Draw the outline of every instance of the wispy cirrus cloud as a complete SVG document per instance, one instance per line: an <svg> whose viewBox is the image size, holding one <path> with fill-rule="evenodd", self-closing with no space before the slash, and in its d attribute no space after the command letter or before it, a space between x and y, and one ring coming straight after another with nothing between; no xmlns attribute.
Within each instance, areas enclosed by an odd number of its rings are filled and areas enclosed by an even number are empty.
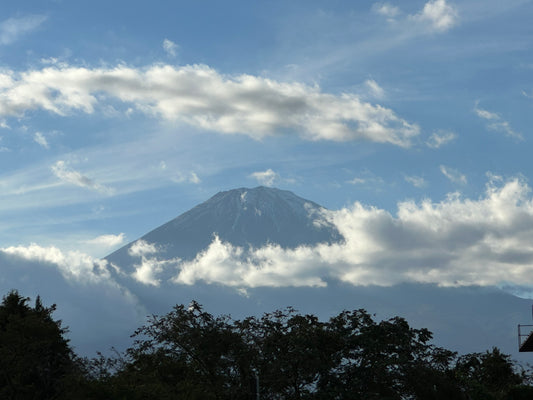
<svg viewBox="0 0 533 400"><path fill-rule="evenodd" d="M467 177L456 169L455 169L441 165L440 168L441 173L449 180L454 183L460 184L463 185L467 184Z"/></svg>
<svg viewBox="0 0 533 400"><path fill-rule="evenodd" d="M386 97L386 93L384 89L374 80L373 79L369 79L365 81L365 86L370 96L376 99L382 99Z"/></svg>
<svg viewBox="0 0 533 400"><path fill-rule="evenodd" d="M180 183L188 183L197 184L201 183L201 179L198 176L194 171L191 171L187 173L179 172L175 173L173 177L171 178L173 182Z"/></svg>
<svg viewBox="0 0 533 400"><path fill-rule="evenodd" d="M438 131L440 132L435 132L430 136L426 142L426 145L431 148L436 149L441 147L454 141L458 137L454 132Z"/></svg>
<svg viewBox="0 0 533 400"><path fill-rule="evenodd" d="M501 132L508 136L520 141L525 140L522 134L513 130L508 121L504 120L499 114L480 108L476 102L474 111L478 117L486 121L487 121L487 128L494 131Z"/></svg>
<svg viewBox="0 0 533 400"><path fill-rule="evenodd" d="M39 70L32 70L21 72L5 71L0 74L0 117L21 116L27 111L41 109L59 115L66 115L75 112L93 113L98 106L104 105L107 97L112 97L134 107L139 111L168 121L181 121L197 127L222 133L243 134L258 139L272 135L297 134L305 140L316 140L344 141L363 140L409 147L412 139L421 132L418 126L403 119L390 109L365 102L356 94L335 95L322 92L318 86L309 86L299 83L287 83L250 75L225 76L204 65L194 65L175 68L169 65L156 65L141 69L121 65L114 68L92 68L60 66L52 66Z"/></svg>
<svg viewBox="0 0 533 400"><path fill-rule="evenodd" d="M424 178L417 176L406 176L404 177L405 181L409 183L415 187L420 188L427 186L427 182Z"/></svg>
<svg viewBox="0 0 533 400"><path fill-rule="evenodd" d="M46 21L47 17L43 15L30 15L25 17L15 18L10 18L1 22L0 23L0 45L8 45L16 41L22 36L27 34L37 29L40 25Z"/></svg>
<svg viewBox="0 0 533 400"><path fill-rule="evenodd" d="M49 149L50 147L48 142L45 136L40 132L36 132L34 135L34 141L41 146L46 149Z"/></svg>
<svg viewBox="0 0 533 400"><path fill-rule="evenodd" d="M68 166L67 162L60 160L50 167L55 176L64 182L70 184L88 189L102 193L111 194L114 190L98 183L77 171Z"/></svg>

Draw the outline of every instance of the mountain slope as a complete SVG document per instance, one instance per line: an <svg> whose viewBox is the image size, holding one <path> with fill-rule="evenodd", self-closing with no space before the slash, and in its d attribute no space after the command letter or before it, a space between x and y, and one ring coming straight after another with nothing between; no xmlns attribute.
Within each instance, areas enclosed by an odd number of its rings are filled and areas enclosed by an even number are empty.
<svg viewBox="0 0 533 400"><path fill-rule="evenodd" d="M252 189L242 188L221 192L196 207L139 238L148 243L154 243L162 252L162 256L168 259L178 257L182 259L191 259L208 246L216 234L222 240L237 246L252 247L259 247L269 243L275 243L287 248L294 248L300 245L343 240L336 228L321 217L322 206L297 196L292 192L260 186ZM135 242L132 242L106 257L107 260L124 267L131 265L133 260L127 252ZM319 219L321 224L314 224Z"/></svg>

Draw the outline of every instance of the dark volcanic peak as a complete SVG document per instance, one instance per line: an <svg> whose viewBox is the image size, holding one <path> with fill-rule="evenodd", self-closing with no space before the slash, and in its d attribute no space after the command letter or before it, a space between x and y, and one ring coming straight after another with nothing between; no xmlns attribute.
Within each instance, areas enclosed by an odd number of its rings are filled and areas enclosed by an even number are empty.
<svg viewBox="0 0 533 400"><path fill-rule="evenodd" d="M334 226L324 221L321 212L324 208L317 204L299 197L289 191L260 186L252 189L241 188L218 193L206 201L145 235L141 239L147 242L156 244L158 248L163 249L165 258L179 257L183 259L190 259L210 244L216 234L222 240L238 246L260 247L268 243L275 243L287 248L293 248L301 245L340 241L342 237ZM111 261L120 263L124 261L131 243L107 257ZM315 220L322 220L322 224L316 224Z"/></svg>

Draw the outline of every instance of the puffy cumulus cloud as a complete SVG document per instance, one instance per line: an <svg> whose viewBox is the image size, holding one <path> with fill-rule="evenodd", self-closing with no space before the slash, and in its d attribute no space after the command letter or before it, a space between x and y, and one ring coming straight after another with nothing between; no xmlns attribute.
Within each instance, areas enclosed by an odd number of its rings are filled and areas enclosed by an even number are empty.
<svg viewBox="0 0 533 400"><path fill-rule="evenodd" d="M158 255L161 251L155 244L146 242L145 240L139 239L131 245L128 250L128 254L133 257L140 257L140 262L133 264L134 271L131 275L135 280L146 285L159 286L163 277L159 276L164 272L168 272L167 270L175 267L180 260L179 258L167 260L159 259Z"/></svg>
<svg viewBox="0 0 533 400"><path fill-rule="evenodd" d="M161 260L154 256L151 257L141 256L141 262L133 265L134 271L131 275L135 280L146 285L159 286L163 278L162 273L166 272L168 275L168 268L174 273L176 265L180 262L179 258L167 260Z"/></svg>
<svg viewBox="0 0 533 400"><path fill-rule="evenodd" d="M83 175L79 172L69 167L65 161L60 160L50 167L55 176L64 182L95 191L106 194L110 194L114 191L112 189L102 185L87 177Z"/></svg>
<svg viewBox="0 0 533 400"><path fill-rule="evenodd" d="M110 279L109 264L104 260L96 259L84 253L77 251L64 252L56 247L43 247L36 244L32 244L29 246L14 246L0 249L0 252L29 261L48 264L56 266L65 279L81 282L99 282Z"/></svg>
<svg viewBox="0 0 533 400"><path fill-rule="evenodd" d="M152 254L155 254L159 252L155 244L149 243L141 239L139 239L131 245L128 251L128 255L135 257L140 257Z"/></svg>
<svg viewBox="0 0 533 400"><path fill-rule="evenodd" d="M216 283L242 288L264 286L278 287L283 286L326 286L324 282L317 272L321 269L315 254L316 250L312 248L303 247L293 250L284 250L277 246L273 245L247 252L239 247L235 247L228 243L223 243L216 236L209 247L192 261L183 263L180 267L180 273L172 280L176 283L191 285L201 280L211 284Z"/></svg>
<svg viewBox="0 0 533 400"><path fill-rule="evenodd" d="M296 133L306 140L352 141L361 139L407 147L420 130L418 126L403 119L390 109L363 101L355 94L346 93L338 95L322 92L318 86L309 86L299 83L287 83L250 75L226 76L205 65L194 65L179 67L167 65L155 65L142 69L132 68L122 65L112 68L88 68L53 65L45 68L16 73L12 71L0 72L0 117L19 116L30 110L40 109L60 115L66 115L73 112L93 113L98 105L105 105L106 98L115 98L147 114L168 120L181 121L199 128L233 134L244 134L256 139L271 135Z"/></svg>
<svg viewBox="0 0 533 400"><path fill-rule="evenodd" d="M455 183L463 185L467 184L467 178L466 176L455 169L441 165L440 168L441 173L448 179L452 182Z"/></svg>
<svg viewBox="0 0 533 400"><path fill-rule="evenodd" d="M31 15L19 18L10 18L0 23L0 44L5 45L11 44L17 40L22 36L38 28L48 17L41 15Z"/></svg>
<svg viewBox="0 0 533 400"><path fill-rule="evenodd" d="M415 15L411 16L411 20L417 21L427 26L431 31L443 32L448 30L457 24L458 14L455 8L446 2L446 0L431 0L426 3L421 11Z"/></svg>
<svg viewBox="0 0 533 400"><path fill-rule="evenodd" d="M508 121L503 120L499 114L480 108L476 102L476 104L474 111L478 117L482 119L487 121L487 128L494 131L503 133L507 136L511 137L519 141L524 140L523 135L520 133L513 130Z"/></svg>
<svg viewBox="0 0 533 400"><path fill-rule="evenodd" d="M533 201L528 185L517 178L497 185L495 178L487 186L485 195L478 200L464 199L454 193L438 204L427 200L420 203L404 202L399 204L396 217L384 210L356 203L352 206L338 211L324 211L324 217L334 224L345 239L343 243L325 244L288 249L273 245L255 249L245 250L215 238L209 247L193 260L181 263L173 282L189 285L201 281L243 288L263 286L325 286L329 280L338 280L355 285L371 285L386 286L406 282L431 283L445 286L517 284L533 286Z"/></svg>
<svg viewBox="0 0 533 400"><path fill-rule="evenodd" d="M110 234L102 235L92 239L86 241L86 243L103 247L108 248L114 247L124 243L125 237L125 233L121 233L117 235Z"/></svg>
<svg viewBox="0 0 533 400"><path fill-rule="evenodd" d="M442 131L440 132L434 132L429 138L426 142L426 145L431 148L436 149L441 147L453 141L457 138L456 134L452 132L446 132Z"/></svg>
<svg viewBox="0 0 533 400"><path fill-rule="evenodd" d="M178 49L178 45L172 41L168 39L164 39L163 44L163 48L167 54L171 57L175 57L177 54Z"/></svg>
<svg viewBox="0 0 533 400"><path fill-rule="evenodd" d="M265 186L269 186L269 187L273 186L275 182L279 181L280 177L278 173L275 172L270 168L265 171L258 171L251 174L250 173L250 177L256 180L261 184Z"/></svg>

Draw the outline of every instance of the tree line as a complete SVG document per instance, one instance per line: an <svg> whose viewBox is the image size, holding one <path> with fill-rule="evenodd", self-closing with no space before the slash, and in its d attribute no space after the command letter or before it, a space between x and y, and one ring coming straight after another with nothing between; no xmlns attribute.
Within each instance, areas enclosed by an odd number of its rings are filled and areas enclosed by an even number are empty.
<svg viewBox="0 0 533 400"><path fill-rule="evenodd" d="M176 305L167 315L150 317L147 323L133 333L134 343L125 352L106 357L100 354L93 358L83 358L76 355L66 337L68 330L52 316L57 306L45 307L38 296L34 303L16 291L10 291L0 305L0 398L17 400L36 399L186 399L190 400L307 399L431 399L516 400L533 398L532 374L495 347L485 352L460 355L453 351L431 344L432 334L428 329L414 329L401 317L378 322L365 310L344 311L323 322L313 315L303 315L291 308L237 320L224 316L213 316L195 302L188 305Z"/></svg>

